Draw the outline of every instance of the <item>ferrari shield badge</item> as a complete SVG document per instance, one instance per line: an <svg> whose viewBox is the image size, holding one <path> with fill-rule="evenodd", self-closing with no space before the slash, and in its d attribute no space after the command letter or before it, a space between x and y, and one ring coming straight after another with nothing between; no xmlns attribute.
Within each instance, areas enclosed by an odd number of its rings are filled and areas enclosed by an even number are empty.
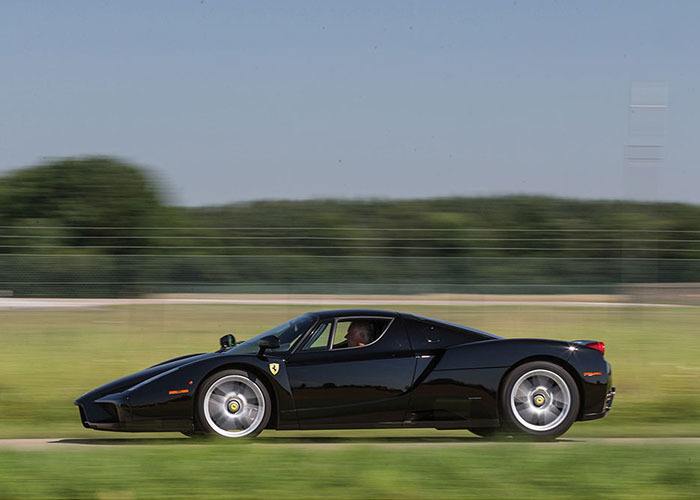
<svg viewBox="0 0 700 500"><path fill-rule="evenodd" d="M269 365L269 369L272 374L273 375L277 375L277 374L279 371L279 363L270 363Z"/></svg>

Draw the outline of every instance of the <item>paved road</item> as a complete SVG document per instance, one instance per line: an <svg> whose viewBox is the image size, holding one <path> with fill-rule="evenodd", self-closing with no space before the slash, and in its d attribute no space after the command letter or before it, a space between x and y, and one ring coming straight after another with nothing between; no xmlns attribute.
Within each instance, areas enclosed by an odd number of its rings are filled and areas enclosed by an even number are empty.
<svg viewBox="0 0 700 500"><path fill-rule="evenodd" d="M259 446L281 446L322 447L357 446L405 447L422 446L464 446L496 446L506 444L532 445L549 447L574 446L593 444L642 446L669 445L691 445L700 446L700 437L636 438L562 438L552 442L533 443L529 442L494 442L475 437L457 438L453 437L441 438L412 438L392 437L362 438L302 437L286 438L282 437L268 438L258 438L255 444ZM50 438L28 439L0 439L0 449L29 450L39 451L52 450L83 449L126 446L135 447L162 446L206 446L209 442L184 438ZM225 441L213 441L221 444Z"/></svg>
<svg viewBox="0 0 700 500"><path fill-rule="evenodd" d="M509 300L506 295L496 299L489 296L485 298L472 297L468 298L460 296L451 297L439 296L408 296L404 297L390 296L349 297L341 296L273 296L269 297L249 296L234 296L225 298L154 298L132 299L58 299L14 298L0 297L0 309L18 310L29 309L80 309L132 305L220 304L241 305L295 305L318 306L388 306L396 305L407 306L540 306L565 307L655 307L659 308L678 307L692 307L667 304L620 302L612 302L564 299L560 300L545 299Z"/></svg>

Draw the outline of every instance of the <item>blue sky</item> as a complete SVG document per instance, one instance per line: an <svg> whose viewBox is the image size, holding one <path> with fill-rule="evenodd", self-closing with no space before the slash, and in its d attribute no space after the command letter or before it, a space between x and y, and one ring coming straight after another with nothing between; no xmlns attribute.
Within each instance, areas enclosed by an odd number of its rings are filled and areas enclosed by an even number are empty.
<svg viewBox="0 0 700 500"><path fill-rule="evenodd" d="M624 167L624 147L629 141L629 90L634 81L663 81L669 88L665 157L651 191L641 196L657 199L700 202L700 175L696 146L700 123L700 67L697 50L700 2L357 2L101 1L39 2L6 0L0 4L0 172L37 163L46 158L91 154L114 155L154 169L165 182L173 202L192 205L266 198L348 197L411 197L529 193L595 198L638 196Z"/></svg>

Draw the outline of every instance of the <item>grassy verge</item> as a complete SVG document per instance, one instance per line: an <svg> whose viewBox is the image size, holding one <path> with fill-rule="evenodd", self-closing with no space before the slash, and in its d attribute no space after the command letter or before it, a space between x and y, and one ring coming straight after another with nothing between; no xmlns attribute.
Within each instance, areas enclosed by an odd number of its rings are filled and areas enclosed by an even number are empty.
<svg viewBox="0 0 700 500"><path fill-rule="evenodd" d="M700 488L699 445L655 446L651 450L641 446L579 444L541 447L536 445L499 445L450 448L407 446L385 448L341 447L300 448L244 444L135 447L47 452L0 451L0 498L202 498L507 498L635 498L694 498Z"/></svg>
<svg viewBox="0 0 700 500"><path fill-rule="evenodd" d="M107 381L180 354L213 350L221 334L232 331L242 339L313 307L285 306L182 305L139 305L82 310L0 311L0 437L61 436L96 435L94 431L82 430L72 401L85 391ZM618 393L613 412L604 420L575 425L568 435L627 436L700 436L700 392L696 389L700 375L700 308L625 308L510 306L424 306L410 307L412 311L474 326L505 336L571 339L594 338L606 341ZM435 431L400 431L407 435L429 435Z"/></svg>

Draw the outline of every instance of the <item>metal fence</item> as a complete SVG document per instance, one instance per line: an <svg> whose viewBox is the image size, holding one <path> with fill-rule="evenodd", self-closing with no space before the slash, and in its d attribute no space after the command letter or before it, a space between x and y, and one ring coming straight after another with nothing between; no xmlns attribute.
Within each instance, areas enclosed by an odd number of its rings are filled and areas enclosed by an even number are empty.
<svg viewBox="0 0 700 500"><path fill-rule="evenodd" d="M365 293L614 293L624 285L636 283L679 283L700 282L700 231L680 231L605 229L450 228L324 227L155 227L144 228L98 227L7 226L0 228L0 290L18 296L129 296L152 293Z"/></svg>

